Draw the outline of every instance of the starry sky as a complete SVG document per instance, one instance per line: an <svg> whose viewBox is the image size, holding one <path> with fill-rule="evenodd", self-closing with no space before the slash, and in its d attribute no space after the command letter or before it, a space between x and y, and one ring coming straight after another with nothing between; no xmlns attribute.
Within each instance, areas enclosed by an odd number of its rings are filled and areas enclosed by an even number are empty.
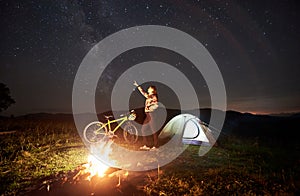
<svg viewBox="0 0 300 196"><path fill-rule="evenodd" d="M72 87L77 70L81 62L90 49L105 37L122 29L140 25L160 25L172 27L188 33L202 43L210 53L218 65L224 79L227 95L228 110L257 113L275 113L300 111L300 65L299 61L300 49L300 29L299 25L300 17L300 3L296 1L184 1L171 0L163 1L127 0L116 1L104 0L91 1L75 0L49 0L41 1L1 0L0 5L1 26L0 35L0 82L5 83L10 89L11 95L17 102L2 115L18 115L37 112L72 113ZM201 75L194 72L193 66L187 59L173 52L161 48L145 47L128 51L115 58L109 65L99 80L95 100L98 111L109 110L111 91L115 82L124 70L138 63L153 60L165 62L179 69L188 76L196 90L201 107L210 107L210 98L206 84ZM160 101L168 107L175 108L179 106L178 101L171 88L157 83ZM133 90L131 99L134 103L134 107L143 105L144 99Z"/></svg>

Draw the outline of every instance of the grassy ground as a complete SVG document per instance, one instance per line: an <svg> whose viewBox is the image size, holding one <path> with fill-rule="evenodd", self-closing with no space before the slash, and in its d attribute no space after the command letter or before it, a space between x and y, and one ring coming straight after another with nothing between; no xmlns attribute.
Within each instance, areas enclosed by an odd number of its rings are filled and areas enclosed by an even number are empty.
<svg viewBox="0 0 300 196"><path fill-rule="evenodd" d="M159 179L150 182L145 188L147 194L152 195L246 195L294 195L299 191L300 179L300 161L299 148L293 147L284 148L281 146L268 146L264 144L260 145L258 141L254 139L240 139L232 137L233 138L226 138L219 147L212 148L205 156L199 157L198 154L199 147L195 146L191 146L180 156L170 164L162 168L163 172Z"/></svg>
<svg viewBox="0 0 300 196"><path fill-rule="evenodd" d="M25 188L33 185L43 178L56 175L62 172L66 172L75 168L87 160L87 151L84 147L78 134L73 124L68 122L60 122L42 121L24 120L9 120L1 121L1 129L6 130L15 129L16 133L0 135L0 144L1 148L0 153L0 193L5 195L8 194L15 194L19 191Z"/></svg>
<svg viewBox="0 0 300 196"><path fill-rule="evenodd" d="M191 146L181 155L171 163L161 168L162 172L158 179L149 179L144 188L145 194L154 195L227 195L238 194L247 195L256 194L260 195L289 194L295 194L299 191L300 175L300 168L299 143L293 143L285 146L279 145L269 144L257 138L250 139L231 137L225 137L219 140L219 146L212 148L206 155L199 157L198 154L199 146ZM65 121L41 121L21 119L7 119L0 122L0 131L16 130L16 132L11 134L0 135L0 191L1 195L17 194L21 190L30 187L48 177L50 178L74 169L79 165L86 162L88 153L79 136L73 122Z"/></svg>

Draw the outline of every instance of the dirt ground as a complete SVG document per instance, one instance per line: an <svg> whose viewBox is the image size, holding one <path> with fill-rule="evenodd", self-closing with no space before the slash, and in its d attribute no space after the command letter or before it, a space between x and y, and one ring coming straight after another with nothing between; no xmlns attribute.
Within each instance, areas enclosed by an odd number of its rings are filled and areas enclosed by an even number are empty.
<svg viewBox="0 0 300 196"><path fill-rule="evenodd" d="M31 187L21 195L25 195L36 196L47 195L51 196L52 195L63 195L65 196L70 195L74 196L79 195L109 195L113 196L124 195L145 195L143 188L147 183L148 180L154 180L158 178L157 170L148 171L144 172L130 172L122 170L111 168L108 169L104 177L93 176L89 181L87 178L90 174L81 174L82 169L79 168L67 174L62 174L58 176L51 179L45 179L40 182L40 184L35 187Z"/></svg>

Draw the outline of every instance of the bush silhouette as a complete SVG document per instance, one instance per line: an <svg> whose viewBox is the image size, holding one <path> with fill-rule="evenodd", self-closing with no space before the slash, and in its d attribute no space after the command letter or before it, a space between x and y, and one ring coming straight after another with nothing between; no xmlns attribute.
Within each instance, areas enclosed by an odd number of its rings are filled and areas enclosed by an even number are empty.
<svg viewBox="0 0 300 196"><path fill-rule="evenodd" d="M4 110L8 109L8 107L15 103L15 100L10 96L10 92L9 88L5 85L6 84L0 83L0 112L4 111Z"/></svg>

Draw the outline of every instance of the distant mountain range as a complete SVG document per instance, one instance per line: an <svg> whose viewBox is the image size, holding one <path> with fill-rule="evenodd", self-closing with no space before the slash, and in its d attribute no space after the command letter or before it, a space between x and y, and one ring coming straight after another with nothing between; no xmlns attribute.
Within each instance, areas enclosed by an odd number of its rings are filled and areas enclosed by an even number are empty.
<svg viewBox="0 0 300 196"><path fill-rule="evenodd" d="M263 137L270 138L274 137L279 138L288 138L295 137L299 140L300 130L300 113L287 114L281 115L256 115L249 113L243 113L235 111L226 111L225 114L226 115L222 133L226 134L230 134L237 135L243 137ZM13 118L17 119L40 120L63 121L67 121L74 120L73 114L66 114L60 113L56 114L44 113L37 113L33 114L29 114ZM167 118L166 123L170 120L175 116L181 113L189 113L194 114L197 110L182 111L174 109L167 109ZM209 123L209 121L212 109L204 108L197 111L200 112L200 119L204 122ZM139 108L135 110L137 114L136 122L142 123L144 118L143 108ZM104 115L110 115L113 113L108 111L97 115L100 121L104 121ZM80 115L88 120L92 116L96 115L85 113L87 114L76 114ZM1 116L0 119L8 119L11 117L5 117ZM125 111L116 112L117 114L126 113ZM218 112L224 113L224 111L218 110L213 111Z"/></svg>

